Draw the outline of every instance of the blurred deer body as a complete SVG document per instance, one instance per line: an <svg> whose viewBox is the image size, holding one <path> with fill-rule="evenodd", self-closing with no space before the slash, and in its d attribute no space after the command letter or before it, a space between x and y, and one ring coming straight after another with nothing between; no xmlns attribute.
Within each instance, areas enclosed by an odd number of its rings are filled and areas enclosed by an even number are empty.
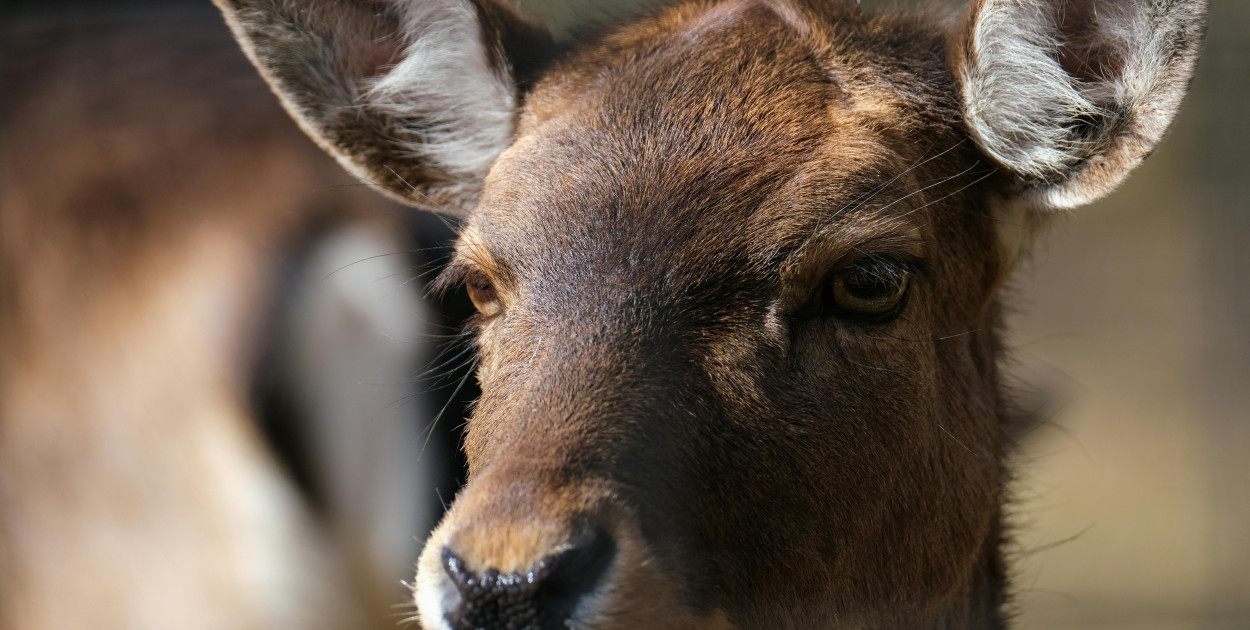
<svg viewBox="0 0 1250 630"><path fill-rule="evenodd" d="M210 9L161 8L111 17L36 15L6 23L0 153L0 432L0 627L8 630L190 628L214 629L345 628L369 623L368 590L385 601L385 628L417 548L426 470L411 454L420 445L415 431L378 410L408 393L391 387L371 409L340 382L403 383L419 365L421 346L393 341L377 352L378 329L408 340L424 334L414 288L395 288L409 269L394 254L407 248L387 205L346 178L291 125L223 30ZM303 377L302 404L324 410L303 431L328 435L314 445L325 506L316 515L272 452L258 425L253 381L275 336L291 337L292 352L336 352L314 370L294 356L288 374ZM310 286L296 320L273 323L282 284ZM386 293L385 314L396 327L369 318L377 309L334 283L351 276L367 292ZM359 525L362 515L379 516L379 509L400 537ZM288 282L302 259L321 261L309 280ZM371 479L334 477L335 461ZM398 277L390 286L377 286L378 263ZM336 418L352 426L351 440L332 435ZM394 416L421 416L420 404L395 406ZM348 449L362 451L378 463L348 462ZM383 254L379 261L350 267L326 281L331 271ZM388 448L404 449L404 458L387 458Z"/></svg>

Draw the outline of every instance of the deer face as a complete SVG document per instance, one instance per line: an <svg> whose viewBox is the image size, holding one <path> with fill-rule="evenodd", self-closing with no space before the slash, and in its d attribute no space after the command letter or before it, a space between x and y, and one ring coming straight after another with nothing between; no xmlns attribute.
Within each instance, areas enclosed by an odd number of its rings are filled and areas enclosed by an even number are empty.
<svg viewBox="0 0 1250 630"><path fill-rule="evenodd" d="M859 94L829 78L863 72L836 55L813 61L810 47L775 12L762 8L730 7L669 29L644 24L639 35L654 54L623 59L571 59L560 84L536 87L516 141L495 164L447 279L467 282L483 313L476 323L483 395L470 422L466 444L473 481L428 548L422 571L446 583L444 549L472 570L525 574L588 530L606 538L603 575L577 586L605 594L604 618L664 624L671 613L647 603L661 597L701 615L752 600L770 601L759 620L801 608L789 585L812 584L826 598L859 607L900 581L925 598L943 595L968 578L996 519L999 474L990 293L999 271L991 221L981 209L949 200L931 203L988 173L953 133L910 114L898 93ZM901 144L903 128L928 138L925 143ZM871 69L871 82L888 85L882 70ZM692 73L691 58L716 70ZM931 194L911 194L945 179Z"/></svg>
<svg viewBox="0 0 1250 630"><path fill-rule="evenodd" d="M687 5L558 54L540 32L489 3L444 2L378 4L373 12L335 5L286 13L280 2L223 6L249 53L305 128L348 167L415 205L470 207L454 261L438 283L465 283L481 314L474 322L483 395L467 425L470 482L428 543L420 564L416 599L426 628L997 627L1003 586L999 543L1005 415L996 370L997 287L1019 251L1020 236L1048 210L1090 200L1114 186L1160 137L1177 106L1197 49L1202 3L1139 8L1116 2L1106 19L1074 31L1048 2L978 2L962 34L952 35L922 20L896 16L873 18L825 3L745 2ZM1164 108L1127 94L1143 85L1173 100ZM1041 84L1019 87L1021 65ZM1073 66L1098 52L1107 63ZM1148 33L1136 27L1161 23L1165 33Z"/></svg>

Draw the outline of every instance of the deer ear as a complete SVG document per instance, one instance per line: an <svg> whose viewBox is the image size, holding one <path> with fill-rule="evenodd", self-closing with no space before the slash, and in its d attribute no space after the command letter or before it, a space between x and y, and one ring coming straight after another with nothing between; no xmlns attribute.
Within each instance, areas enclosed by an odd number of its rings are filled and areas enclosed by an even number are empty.
<svg viewBox="0 0 1250 630"><path fill-rule="evenodd" d="M487 171L512 138L520 88L533 78L553 45L546 30L527 22L493 0L214 0L245 52L301 127L349 171L407 204L431 210L463 215L476 203Z"/></svg>
<svg viewBox="0 0 1250 630"><path fill-rule="evenodd" d="M961 34L954 41L952 62L959 80L967 128L982 150L1019 178L1026 197L1040 208L1069 209L1092 201L1112 191L1161 139L1179 108L1192 77L1204 35L1207 0L974 0Z"/></svg>

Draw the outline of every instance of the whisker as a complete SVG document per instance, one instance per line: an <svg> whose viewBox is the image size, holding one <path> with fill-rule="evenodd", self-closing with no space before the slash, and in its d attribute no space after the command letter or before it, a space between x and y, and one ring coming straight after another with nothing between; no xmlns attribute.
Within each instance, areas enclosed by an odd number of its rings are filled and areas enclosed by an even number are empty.
<svg viewBox="0 0 1250 630"><path fill-rule="evenodd" d="M439 365L428 368L416 376L415 380L420 381L441 372L444 368L463 357L473 349L473 344L468 344L453 356L443 361ZM440 361L444 355L451 351L456 351L456 345L454 342L438 354L431 362Z"/></svg>
<svg viewBox="0 0 1250 630"><path fill-rule="evenodd" d="M413 282L427 277L434 273L442 270L442 265L435 265L428 269L423 271L415 276L412 277L395 287L395 289L401 289L409 284Z"/></svg>
<svg viewBox="0 0 1250 630"><path fill-rule="evenodd" d="M402 182L411 188L409 192L418 195L432 206L435 210L433 214L451 231L458 231L459 213L457 209L449 207L445 204L438 201L429 196L405 180L388 166L387 168ZM385 192L391 192L389 188L376 182L357 176L363 184L371 186ZM329 187L343 187L352 185L334 185ZM457 224L452 224L453 219Z"/></svg>
<svg viewBox="0 0 1250 630"><path fill-rule="evenodd" d="M978 328L978 329L963 332L949 335L943 336L936 338L937 341L941 341L959 337L974 334L983 330Z"/></svg>
<svg viewBox="0 0 1250 630"><path fill-rule="evenodd" d="M965 190L983 181L997 172L997 168L970 183L944 196L929 202L909 211L901 216L906 216L913 213L940 202Z"/></svg>
<svg viewBox="0 0 1250 630"><path fill-rule="evenodd" d="M411 192L418 192L417 187L409 182L395 171L390 165L386 165L386 169L392 173L397 179L408 187Z"/></svg>
<svg viewBox="0 0 1250 630"><path fill-rule="evenodd" d="M381 330L376 330L377 334L393 342L415 345L428 343L433 340L452 340L460 338L467 334L472 334L472 331L467 331L455 334L435 334L431 333L427 334L423 333L420 339L404 339L387 333ZM429 322L422 319L422 323L431 326L435 326L434 322Z"/></svg>
<svg viewBox="0 0 1250 630"><path fill-rule="evenodd" d="M1020 553L1020 557L1028 557L1051 550L1074 541L1083 536L1093 528L1095 524L1091 524L1076 533L1072 535L1049 543L1045 543L1034 548Z"/></svg>
<svg viewBox="0 0 1250 630"><path fill-rule="evenodd" d="M970 454L976 456L976 454L966 445L957 438L944 426L939 421L937 425L939 429Z"/></svg>
<svg viewBox="0 0 1250 630"><path fill-rule="evenodd" d="M426 433L426 437L421 450L418 456L418 462L422 458L432 436L439 421L456 398L468 380L476 371L478 362L475 358L472 362L472 368L466 372L465 376L461 380L459 384L449 397L447 401L439 412L431 422Z"/></svg>
<svg viewBox="0 0 1250 630"><path fill-rule="evenodd" d="M340 272L355 265L377 259L386 257L411 254L416 253L422 253L436 249L445 249L443 248L417 248L415 249L403 250L379 254L362 258L341 266L333 270L318 280L318 282L324 282Z"/></svg>
<svg viewBox="0 0 1250 630"><path fill-rule="evenodd" d="M979 164L979 162L960 172L950 176L942 178L930 184L912 192L883 206L879 211L883 211L916 195L935 187L939 186L964 175L975 169ZM906 216L916 210L912 210L901 216ZM926 204L925 207L932 204Z"/></svg>
<svg viewBox="0 0 1250 630"><path fill-rule="evenodd" d="M930 157L922 157L902 171L845 206L834 212L833 216L835 217L845 212L851 212L858 209L872 200L887 187L910 172L954 150L964 143L966 139L961 139L950 147ZM847 207L854 203L854 207Z"/></svg>

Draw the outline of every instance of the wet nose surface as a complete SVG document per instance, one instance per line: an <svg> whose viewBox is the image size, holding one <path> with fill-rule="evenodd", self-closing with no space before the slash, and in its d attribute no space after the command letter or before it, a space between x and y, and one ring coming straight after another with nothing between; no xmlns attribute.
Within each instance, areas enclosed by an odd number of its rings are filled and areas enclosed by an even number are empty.
<svg viewBox="0 0 1250 630"><path fill-rule="evenodd" d="M445 614L451 630L562 630L581 602L600 585L616 553L616 546L611 537L598 528L590 528L524 573L503 573L489 568L479 573L469 571L460 556L445 546L442 552L443 567L459 595L458 603Z"/></svg>

